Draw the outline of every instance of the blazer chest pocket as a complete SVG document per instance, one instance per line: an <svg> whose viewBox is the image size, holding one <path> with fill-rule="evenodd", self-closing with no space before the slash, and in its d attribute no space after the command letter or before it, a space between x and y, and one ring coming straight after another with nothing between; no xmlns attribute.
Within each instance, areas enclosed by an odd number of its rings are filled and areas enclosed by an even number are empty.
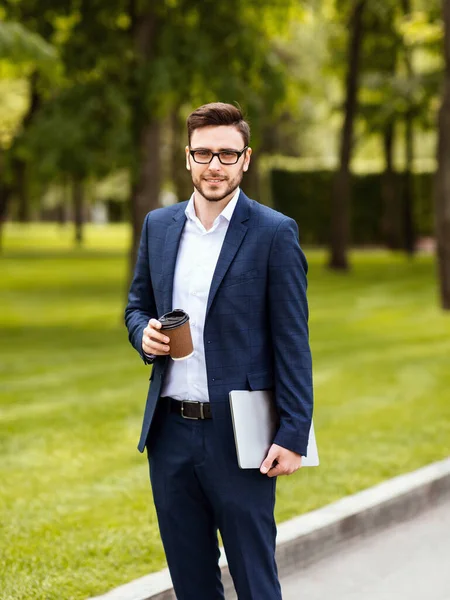
<svg viewBox="0 0 450 600"><path fill-rule="evenodd" d="M230 275L229 277L225 277L222 283L222 287L227 287L244 283L248 281L253 280L258 277L259 273L258 269L255 268L244 272L238 275Z"/></svg>
<svg viewBox="0 0 450 600"><path fill-rule="evenodd" d="M247 373L247 379L250 390L254 391L258 390L273 389L274 387L274 379L272 371L259 371Z"/></svg>

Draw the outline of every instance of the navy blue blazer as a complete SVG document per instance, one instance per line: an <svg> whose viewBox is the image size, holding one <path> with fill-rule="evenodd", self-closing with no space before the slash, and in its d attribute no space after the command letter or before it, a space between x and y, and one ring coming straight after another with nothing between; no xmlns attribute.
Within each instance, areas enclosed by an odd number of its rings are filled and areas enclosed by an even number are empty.
<svg viewBox="0 0 450 600"><path fill-rule="evenodd" d="M204 342L209 395L214 425L226 444L233 442L228 394L232 390L252 390L273 389L280 422L274 443L306 456L313 403L312 370L308 331L307 279L307 263L298 241L298 229L294 220L254 201L241 192L223 244L210 287L204 329ZM172 206L151 211L145 218L134 276L131 284L125 316L130 341L145 363L149 363L142 351L142 334L150 318L156 318L176 307L172 307L173 278L180 238L186 219L185 210L187 201ZM138 449L144 451L170 357L158 356L154 360Z"/></svg>

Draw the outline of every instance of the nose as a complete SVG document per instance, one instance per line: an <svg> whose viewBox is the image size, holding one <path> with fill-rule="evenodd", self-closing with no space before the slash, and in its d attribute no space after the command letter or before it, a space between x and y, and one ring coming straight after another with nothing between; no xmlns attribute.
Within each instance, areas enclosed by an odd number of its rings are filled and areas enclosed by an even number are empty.
<svg viewBox="0 0 450 600"><path fill-rule="evenodd" d="M210 163L209 164L209 169L218 170L221 168L221 164L218 156L213 156L213 157Z"/></svg>

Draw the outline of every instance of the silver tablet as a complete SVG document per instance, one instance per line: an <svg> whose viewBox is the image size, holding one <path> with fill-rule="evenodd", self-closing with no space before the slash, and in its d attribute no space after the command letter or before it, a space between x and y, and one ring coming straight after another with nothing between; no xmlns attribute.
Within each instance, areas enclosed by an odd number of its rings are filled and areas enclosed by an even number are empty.
<svg viewBox="0 0 450 600"><path fill-rule="evenodd" d="M229 395L235 442L239 467L243 469L252 468L260 468L274 439L277 429L277 415L274 403L273 392L269 390L259 391L231 391ZM302 466L319 466L319 460L313 424L311 424L307 453L302 462Z"/></svg>
<svg viewBox="0 0 450 600"><path fill-rule="evenodd" d="M268 390L261 391L231 391L229 394L234 433L239 467L243 469L250 468L260 468L261 464L265 458L275 436L277 424L277 415L274 405L272 392Z"/></svg>

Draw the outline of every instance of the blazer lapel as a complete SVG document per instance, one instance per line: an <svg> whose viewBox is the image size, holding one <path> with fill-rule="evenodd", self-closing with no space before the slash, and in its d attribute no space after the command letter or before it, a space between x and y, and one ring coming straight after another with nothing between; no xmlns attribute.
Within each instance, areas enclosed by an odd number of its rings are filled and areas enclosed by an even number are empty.
<svg viewBox="0 0 450 600"><path fill-rule="evenodd" d="M222 247L213 276L208 298L206 314L206 318L215 296L220 285L244 238L247 232L248 228L244 223L249 217L250 207L250 202L246 195L241 191L240 195L232 216Z"/></svg>
<svg viewBox="0 0 450 600"><path fill-rule="evenodd" d="M164 313L171 311L172 309L173 284L176 261L178 251L182 232L186 221L186 216L184 210L187 203L183 202L182 206L180 206L180 210L173 215L173 221L168 227L166 233L163 255L163 291L164 289L163 301Z"/></svg>

